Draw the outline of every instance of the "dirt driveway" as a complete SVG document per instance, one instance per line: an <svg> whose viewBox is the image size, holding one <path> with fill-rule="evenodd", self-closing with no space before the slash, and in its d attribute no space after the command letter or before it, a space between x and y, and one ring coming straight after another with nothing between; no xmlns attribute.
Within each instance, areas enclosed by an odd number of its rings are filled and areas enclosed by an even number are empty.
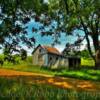
<svg viewBox="0 0 100 100"><path fill-rule="evenodd" d="M54 76L42 74L28 72L24 72L11 70L4 69L0 69L0 77L14 78L17 77L22 78L22 76L25 81L26 79L26 82L31 83L29 84L36 83L47 84L55 86L62 88L67 88L65 89L69 88L79 90L83 89L81 90L94 91L99 91L100 93L100 82L95 82L91 81L81 80L73 78L66 78Z"/></svg>

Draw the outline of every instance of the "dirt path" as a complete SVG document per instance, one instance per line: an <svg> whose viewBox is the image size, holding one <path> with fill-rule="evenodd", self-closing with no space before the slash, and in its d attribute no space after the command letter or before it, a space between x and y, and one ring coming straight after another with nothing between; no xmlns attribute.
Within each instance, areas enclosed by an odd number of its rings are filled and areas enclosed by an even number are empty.
<svg viewBox="0 0 100 100"><path fill-rule="evenodd" d="M96 82L90 81L82 80L71 78L67 78L59 77L48 75L41 74L28 72L23 72L11 70L4 69L0 69L0 77L6 77L13 78L17 77L22 78L27 82L31 84L34 83L49 84L55 86L57 86L61 88L69 88L79 90L83 89L81 90L94 91L99 91L100 93L100 82Z"/></svg>

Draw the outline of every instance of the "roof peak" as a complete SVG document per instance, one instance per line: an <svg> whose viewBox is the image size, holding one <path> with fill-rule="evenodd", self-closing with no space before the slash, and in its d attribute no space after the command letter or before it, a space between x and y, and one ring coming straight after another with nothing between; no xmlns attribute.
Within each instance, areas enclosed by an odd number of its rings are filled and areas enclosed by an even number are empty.
<svg viewBox="0 0 100 100"><path fill-rule="evenodd" d="M61 54L57 48L50 46L49 46L44 45L40 46L47 50L48 53L53 53L54 54L61 55Z"/></svg>

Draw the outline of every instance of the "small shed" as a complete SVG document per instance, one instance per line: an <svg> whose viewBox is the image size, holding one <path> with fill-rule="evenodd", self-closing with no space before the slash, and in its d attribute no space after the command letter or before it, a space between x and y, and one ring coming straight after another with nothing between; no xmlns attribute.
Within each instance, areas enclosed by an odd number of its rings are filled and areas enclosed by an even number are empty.
<svg viewBox="0 0 100 100"><path fill-rule="evenodd" d="M76 56L68 56L68 60L70 68L69 66L70 70L72 68L76 68L76 69L80 67L81 63L81 58L78 56L74 57Z"/></svg>
<svg viewBox="0 0 100 100"><path fill-rule="evenodd" d="M68 69L70 67L75 67L80 66L80 57L65 56L56 49L56 48L48 46L44 46L38 45L33 52L33 65L37 65L49 68L67 68Z"/></svg>

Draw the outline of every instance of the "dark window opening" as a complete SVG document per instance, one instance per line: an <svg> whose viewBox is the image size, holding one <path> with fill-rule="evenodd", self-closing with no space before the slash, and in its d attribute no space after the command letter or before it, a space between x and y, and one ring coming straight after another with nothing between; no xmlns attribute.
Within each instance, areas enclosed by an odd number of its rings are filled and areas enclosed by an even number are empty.
<svg viewBox="0 0 100 100"><path fill-rule="evenodd" d="M52 60L52 57L49 57L49 60Z"/></svg>
<svg viewBox="0 0 100 100"><path fill-rule="evenodd" d="M56 57L56 60L58 60L58 57Z"/></svg>
<svg viewBox="0 0 100 100"><path fill-rule="evenodd" d="M41 49L39 49L39 52L41 52Z"/></svg>

